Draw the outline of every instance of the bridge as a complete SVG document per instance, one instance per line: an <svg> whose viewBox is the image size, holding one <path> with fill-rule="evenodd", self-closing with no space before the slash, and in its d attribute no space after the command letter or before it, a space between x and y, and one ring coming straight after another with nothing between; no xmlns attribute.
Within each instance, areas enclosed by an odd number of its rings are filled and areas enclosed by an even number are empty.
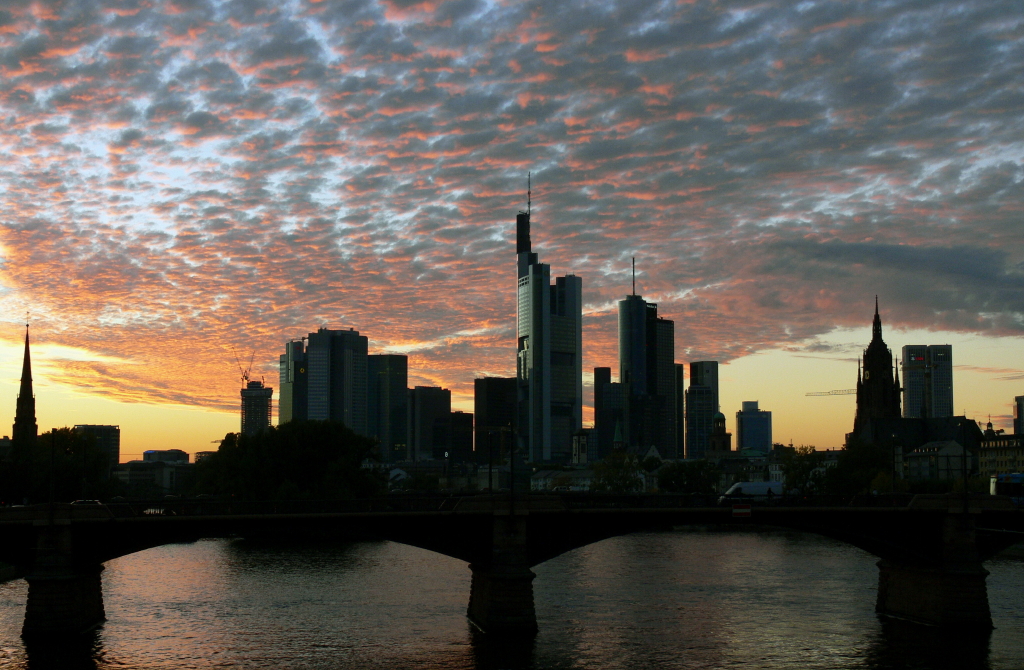
<svg viewBox="0 0 1024 670"><path fill-rule="evenodd" d="M544 495L511 498L507 495L425 498L390 497L367 500L308 503L259 503L162 501L144 504L78 505L62 504L0 509L0 561L10 564L30 584L22 635L41 638L74 634L95 627L105 619L101 581L103 562L152 547L207 538L295 534L311 538L330 533L351 539L384 539L419 547L467 561L472 574L468 618L483 631L529 635L537 631L533 597L534 566L570 550L614 536L655 528L716 524L769 526L800 530L844 541L878 557L879 581L876 610L883 614L934 625L987 629L992 627L982 562L1024 538L1024 510L1017 510L1009 499L993 496L929 495L890 499L869 497L838 502L773 500L770 504L715 507L712 500L670 495Z"/></svg>

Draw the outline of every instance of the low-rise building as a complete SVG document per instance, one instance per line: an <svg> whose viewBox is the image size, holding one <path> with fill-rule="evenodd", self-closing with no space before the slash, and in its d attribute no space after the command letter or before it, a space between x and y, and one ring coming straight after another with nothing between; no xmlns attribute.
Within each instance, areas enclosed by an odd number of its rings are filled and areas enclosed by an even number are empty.
<svg viewBox="0 0 1024 670"><path fill-rule="evenodd" d="M904 455L906 476L910 481L939 480L953 480L962 478L965 468L968 475L973 474L976 470L973 456L970 450L966 451L967 462L964 463L965 449L958 443L952 440L929 442Z"/></svg>
<svg viewBox="0 0 1024 670"><path fill-rule="evenodd" d="M979 475L986 478L994 475L1019 473L1024 472L1024 435L1018 434L1011 435L997 435L987 436L982 440L978 456L978 465Z"/></svg>

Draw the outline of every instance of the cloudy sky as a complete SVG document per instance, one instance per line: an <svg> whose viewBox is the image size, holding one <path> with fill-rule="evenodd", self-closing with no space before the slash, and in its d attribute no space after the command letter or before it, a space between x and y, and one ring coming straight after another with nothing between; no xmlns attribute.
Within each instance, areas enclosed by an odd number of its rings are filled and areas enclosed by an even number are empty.
<svg viewBox="0 0 1024 670"><path fill-rule="evenodd" d="M638 257L638 290L676 322L677 360L722 360L727 415L754 397L776 413L777 438L838 446L853 417L850 398L802 400L803 392L851 387L878 293L889 344L952 342L957 369L956 406L1006 423L1011 396L1024 393L1024 8L1020 1L721 2L251 1L5 2L0 10L0 293L4 406L13 414L26 310L38 345L40 425L87 423L136 425L125 444L200 449L236 426L238 375L233 352L256 352L255 371L277 387L276 358L285 343L321 326L355 328L370 338L371 350L409 353L412 384L445 385L470 410L473 377L514 374L514 217L526 205L526 172L533 172L534 247L556 275L572 271L584 279L584 367L616 366L615 301L628 292L630 257ZM161 420L166 425L163 443L141 434Z"/></svg>

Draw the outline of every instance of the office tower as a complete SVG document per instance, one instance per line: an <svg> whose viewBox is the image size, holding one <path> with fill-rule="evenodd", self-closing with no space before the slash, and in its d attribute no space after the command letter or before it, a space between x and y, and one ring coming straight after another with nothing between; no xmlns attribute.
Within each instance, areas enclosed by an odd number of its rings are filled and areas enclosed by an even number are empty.
<svg viewBox="0 0 1024 670"><path fill-rule="evenodd" d="M473 458L473 438L474 414L455 410L451 412L449 417L450 433L448 456L449 460L456 463L463 463L470 462Z"/></svg>
<svg viewBox="0 0 1024 670"><path fill-rule="evenodd" d="M73 430L84 435L92 436L98 449L102 452L109 466L103 475L107 478L120 461L120 430L118 425L75 425Z"/></svg>
<svg viewBox="0 0 1024 670"><path fill-rule="evenodd" d="M368 435L379 440L381 458L386 462L393 462L408 459L408 357L404 355L385 354L367 356L367 377Z"/></svg>
<svg viewBox="0 0 1024 670"><path fill-rule="evenodd" d="M307 420L308 377L306 365L306 354L303 339L286 343L286 352L280 356L279 383L279 425L294 420Z"/></svg>
<svg viewBox="0 0 1024 670"><path fill-rule="evenodd" d="M620 379L627 398L623 440L635 451L642 453L654 445L664 458L676 458L675 385L674 352L674 321L658 317L656 304L648 302L634 294L619 302L619 339Z"/></svg>
<svg viewBox="0 0 1024 670"><path fill-rule="evenodd" d="M685 406L686 426L686 459L704 458L709 448L709 438L712 432L714 416L719 410L718 361L701 361L690 363L690 385L686 392Z"/></svg>
<svg viewBox="0 0 1024 670"><path fill-rule="evenodd" d="M418 386L410 390L409 413L409 440L411 460L419 461L444 458L444 452L450 448L451 416L451 391L443 388Z"/></svg>
<svg viewBox="0 0 1024 670"><path fill-rule="evenodd" d="M737 450L752 449L768 454L772 448L772 412L759 409L757 401L743 401L741 410L736 413Z"/></svg>
<svg viewBox="0 0 1024 670"><path fill-rule="evenodd" d="M684 364L675 363L674 366L674 385L676 438L675 459L683 458L685 454L685 368Z"/></svg>
<svg viewBox="0 0 1024 670"><path fill-rule="evenodd" d="M953 416L953 380L952 345L907 345L902 348L903 389L902 402L904 418L936 418Z"/></svg>
<svg viewBox="0 0 1024 670"><path fill-rule="evenodd" d="M342 422L356 433L366 435L367 428L367 338L352 330L332 330L321 328L307 336L308 344L304 347L302 340L287 343L285 353L280 358L281 391L279 423L295 420L329 420Z"/></svg>
<svg viewBox="0 0 1024 670"><path fill-rule="evenodd" d="M263 381L248 381L246 387L240 391L241 399L241 434L246 435L253 435L257 434L271 425L272 411L272 402L273 388L264 386Z"/></svg>
<svg viewBox="0 0 1024 670"><path fill-rule="evenodd" d="M35 405L31 369L29 337L29 328L26 324L25 344L20 388L16 403L16 412L12 430L12 452L25 455L29 454L35 443L38 433L38 427L35 414Z"/></svg>
<svg viewBox="0 0 1024 670"><path fill-rule="evenodd" d="M858 371L857 392L857 406L853 433L858 433L862 423L872 419L881 419L900 418L900 386L898 372L895 368L892 353L882 338L882 328L876 295L876 302L872 330L873 334L872 339L863 355L863 369Z"/></svg>
<svg viewBox="0 0 1024 670"><path fill-rule="evenodd" d="M1017 396L1014 398L1013 421L1013 434L1018 435L1024 435L1024 396Z"/></svg>
<svg viewBox="0 0 1024 670"><path fill-rule="evenodd" d="M626 418L624 386L620 383L611 381L611 367L596 367L594 371L594 390L595 430L588 442L588 461L593 462L601 460L609 455L614 447L617 428L620 441L624 443L623 434Z"/></svg>
<svg viewBox="0 0 1024 670"><path fill-rule="evenodd" d="M709 440L713 427L713 421L716 410L714 393L710 387L694 384L691 377L691 382L685 393L686 438L685 442L687 459L700 459L705 457L709 447Z"/></svg>
<svg viewBox="0 0 1024 670"><path fill-rule="evenodd" d="M571 459L572 435L582 427L582 283L580 278L570 274L551 282L549 265L538 262L537 254L531 252L530 229L530 211L517 214L517 377L519 385L518 438L520 457L532 462L567 462Z"/></svg>
<svg viewBox="0 0 1024 670"><path fill-rule="evenodd" d="M500 463L506 454L513 438L512 430L516 426L517 382L516 377L508 378L487 377L474 380L475 447L475 459L478 464Z"/></svg>

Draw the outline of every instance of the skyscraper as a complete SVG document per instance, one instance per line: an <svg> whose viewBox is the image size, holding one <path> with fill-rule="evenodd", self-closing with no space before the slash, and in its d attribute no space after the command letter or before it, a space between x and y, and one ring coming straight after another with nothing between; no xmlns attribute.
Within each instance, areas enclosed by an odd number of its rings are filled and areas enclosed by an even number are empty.
<svg viewBox="0 0 1024 670"><path fill-rule="evenodd" d="M410 390L409 415L409 436L410 460L419 461L444 458L444 452L450 448L451 430L451 391L445 388L417 386Z"/></svg>
<svg viewBox="0 0 1024 670"><path fill-rule="evenodd" d="M518 440L521 447L520 457L533 462L567 462L571 459L572 435L582 427L582 283L579 277L570 274L551 282L549 265L538 262L537 254L531 252L529 206L528 211L517 214L517 377L519 385Z"/></svg>
<svg viewBox="0 0 1024 670"><path fill-rule="evenodd" d="M690 363L690 385L686 392L685 406L686 426L686 459L704 458L709 448L709 438L712 432L714 416L719 410L718 361L701 361Z"/></svg>
<svg viewBox="0 0 1024 670"><path fill-rule="evenodd" d="M74 431L91 436L96 440L96 446L105 456L108 466L104 476L108 478L120 461L120 430L118 425L74 425Z"/></svg>
<svg viewBox="0 0 1024 670"><path fill-rule="evenodd" d="M772 412L759 409L757 401L743 401L741 410L736 413L737 445L737 452L746 449L754 449L767 454L772 450Z"/></svg>
<svg viewBox="0 0 1024 670"><path fill-rule="evenodd" d="M286 352L280 356L279 383L279 424L283 424L293 420L307 420L308 376L306 366L306 356L304 344L305 337L300 340L286 343Z"/></svg>
<svg viewBox="0 0 1024 670"><path fill-rule="evenodd" d="M23 367L20 383L20 388L16 403L16 412L12 432L12 449L14 453L27 454L34 445L38 434L35 412L35 403L32 380L29 339L29 327L26 323L26 328Z"/></svg>
<svg viewBox="0 0 1024 670"><path fill-rule="evenodd" d="M280 357L281 387L281 422L293 420L330 420L342 422L356 433L365 435L367 431L367 338L354 330L332 330L321 328L307 336L308 345L304 347L301 340L287 343L285 354Z"/></svg>
<svg viewBox="0 0 1024 670"><path fill-rule="evenodd" d="M680 363L674 363L674 385L675 403L674 410L675 414L676 438L675 458L679 459L685 457L685 365Z"/></svg>
<svg viewBox="0 0 1024 670"><path fill-rule="evenodd" d="M377 354L367 356L367 372L368 436L379 439L381 456L385 463L408 459L408 357L404 355L390 354Z"/></svg>
<svg viewBox="0 0 1024 670"><path fill-rule="evenodd" d="M936 418L953 416L953 380L952 345L907 345L902 348L903 390L902 401L903 417L908 418Z"/></svg>
<svg viewBox="0 0 1024 670"><path fill-rule="evenodd" d="M1024 435L1024 396L1017 396L1014 398L1013 419L1013 433L1016 435Z"/></svg>
<svg viewBox="0 0 1024 670"><path fill-rule="evenodd" d="M516 425L517 378L508 378L486 377L474 380L475 449L475 458L478 463L485 464L492 460L496 463L500 463L513 438L512 430Z"/></svg>
<svg viewBox="0 0 1024 670"><path fill-rule="evenodd" d="M857 393L857 406L853 433L859 433L862 423L871 419L887 419L900 417L900 384L892 353L882 338L882 325L878 310L877 295L872 330L872 340L864 351L862 371L858 370Z"/></svg>
<svg viewBox="0 0 1024 670"><path fill-rule="evenodd" d="M257 434L271 425L272 413L272 403L273 389L264 385L262 381L248 381L246 387L240 390L241 400L241 434L246 435L253 435Z"/></svg>
<svg viewBox="0 0 1024 670"><path fill-rule="evenodd" d="M658 317L657 305L646 301L634 293L618 303L620 379L627 397L624 441L632 448L645 452L650 446L655 446L664 458L676 458L675 385L674 352L674 321Z"/></svg>
<svg viewBox="0 0 1024 670"><path fill-rule="evenodd" d="M618 382L611 382L611 367L595 367L594 372L594 407L595 429L591 438L596 436L596 440L588 440L588 460L592 462L602 460L612 452L617 430L621 441L626 419L624 386Z"/></svg>

